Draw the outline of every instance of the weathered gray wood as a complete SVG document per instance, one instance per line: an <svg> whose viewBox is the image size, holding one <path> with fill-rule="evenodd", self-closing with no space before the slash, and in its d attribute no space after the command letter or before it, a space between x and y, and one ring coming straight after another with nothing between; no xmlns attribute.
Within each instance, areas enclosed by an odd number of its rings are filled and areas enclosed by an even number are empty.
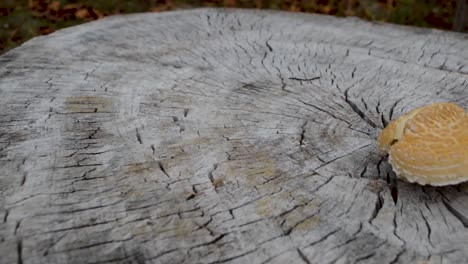
<svg viewBox="0 0 468 264"><path fill-rule="evenodd" d="M468 263L468 185L441 188L423 187L399 182L396 205L387 180L391 171L387 162L376 154L376 137L384 124L413 108L437 101L452 101L466 108L468 104L468 36L456 33L364 22L357 19L277 12L202 9L189 11L111 17L34 39L0 57L0 184L1 196L0 253L1 263L253 263Z"/></svg>

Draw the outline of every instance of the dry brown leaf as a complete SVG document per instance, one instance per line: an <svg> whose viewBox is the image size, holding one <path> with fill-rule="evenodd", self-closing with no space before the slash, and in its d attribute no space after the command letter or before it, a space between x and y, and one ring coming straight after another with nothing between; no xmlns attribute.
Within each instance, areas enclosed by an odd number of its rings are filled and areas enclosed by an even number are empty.
<svg viewBox="0 0 468 264"><path fill-rule="evenodd" d="M48 5L48 9L55 10L53 11L58 11L60 8L60 3L59 1L56 1L52 2L52 3Z"/></svg>
<svg viewBox="0 0 468 264"><path fill-rule="evenodd" d="M85 8L81 8L83 9L80 9L75 12L75 16L81 19L86 19L89 15L89 13L87 9Z"/></svg>

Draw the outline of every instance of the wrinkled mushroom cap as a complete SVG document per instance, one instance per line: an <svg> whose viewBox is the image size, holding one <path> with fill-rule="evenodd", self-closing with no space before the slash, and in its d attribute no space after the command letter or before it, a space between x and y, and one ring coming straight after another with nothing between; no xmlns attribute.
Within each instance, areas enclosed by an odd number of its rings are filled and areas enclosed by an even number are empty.
<svg viewBox="0 0 468 264"><path fill-rule="evenodd" d="M451 103L435 103L414 110L391 122L381 133L378 139L379 151L383 154L389 154L389 161L397 175L401 178L424 185L443 186L468 181L468 117L463 108Z"/></svg>

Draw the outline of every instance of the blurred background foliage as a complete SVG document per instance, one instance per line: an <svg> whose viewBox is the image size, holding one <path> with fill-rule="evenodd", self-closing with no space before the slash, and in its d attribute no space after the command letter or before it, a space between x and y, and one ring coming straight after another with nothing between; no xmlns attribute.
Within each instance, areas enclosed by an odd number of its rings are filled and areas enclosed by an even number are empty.
<svg viewBox="0 0 468 264"><path fill-rule="evenodd" d="M157 12L184 8L207 7L227 7L272 9L299 12L306 12L326 14L340 16L357 16L368 20L442 29L453 29L456 10L456 5L466 0L315 0L168 0L0 0L0 54L17 46L35 36L48 34L58 29L101 18L108 15L139 12Z"/></svg>

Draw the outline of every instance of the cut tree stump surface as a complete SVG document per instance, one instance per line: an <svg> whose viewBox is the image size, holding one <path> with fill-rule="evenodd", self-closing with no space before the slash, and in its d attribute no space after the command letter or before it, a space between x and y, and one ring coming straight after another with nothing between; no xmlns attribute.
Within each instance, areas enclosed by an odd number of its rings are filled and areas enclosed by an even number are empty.
<svg viewBox="0 0 468 264"><path fill-rule="evenodd" d="M36 38L0 57L0 253L1 263L371 263L468 263L468 184L434 189L401 182L393 188L391 166L376 152L376 136L387 123L414 108L434 102L451 101L465 108L468 104L468 35L450 32L365 22L357 19L268 11L200 9L195 10L110 17Z"/></svg>

